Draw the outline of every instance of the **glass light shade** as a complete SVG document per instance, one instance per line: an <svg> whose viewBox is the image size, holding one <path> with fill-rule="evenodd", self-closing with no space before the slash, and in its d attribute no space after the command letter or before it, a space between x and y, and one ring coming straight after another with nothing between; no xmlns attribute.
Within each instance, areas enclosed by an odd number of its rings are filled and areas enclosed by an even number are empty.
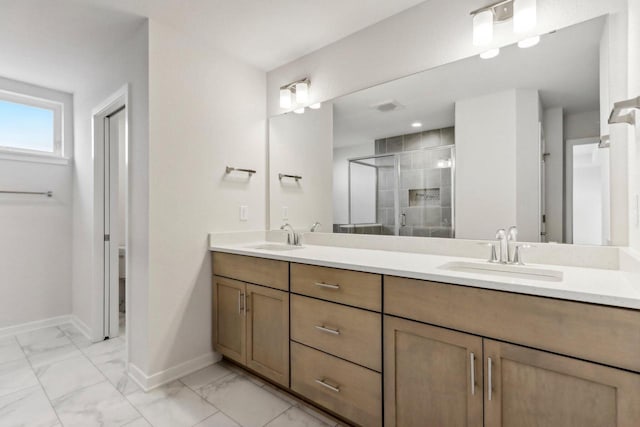
<svg viewBox="0 0 640 427"><path fill-rule="evenodd" d="M529 48L534 46L538 44L540 40L540 36L535 36L533 37L527 38L522 40L518 42L518 46L521 48Z"/></svg>
<svg viewBox="0 0 640 427"><path fill-rule="evenodd" d="M290 90L285 88L281 89L280 90L280 107L284 109L288 109L291 108L292 104L292 94Z"/></svg>
<svg viewBox="0 0 640 427"><path fill-rule="evenodd" d="M305 107L301 107L301 108L294 109L293 112L296 114L304 114L305 110Z"/></svg>
<svg viewBox="0 0 640 427"><path fill-rule="evenodd" d="M537 23L537 9L536 0L514 0L514 16L513 20L515 33L525 33L534 29Z"/></svg>
<svg viewBox="0 0 640 427"><path fill-rule="evenodd" d="M296 102L299 104L305 104L308 102L309 98L309 84L306 82L300 82L295 85L296 95Z"/></svg>
<svg viewBox="0 0 640 427"><path fill-rule="evenodd" d="M410 125L415 128L419 128L422 127L422 123L420 122L414 122Z"/></svg>
<svg viewBox="0 0 640 427"><path fill-rule="evenodd" d="M489 44L493 38L493 13L491 10L487 10L477 13L473 18L473 44L476 46L483 46Z"/></svg>
<svg viewBox="0 0 640 427"><path fill-rule="evenodd" d="M310 109L314 109L314 110L322 108L321 107L321 103L314 103L309 106Z"/></svg>
<svg viewBox="0 0 640 427"><path fill-rule="evenodd" d="M496 49L491 49L484 52L480 54L480 57L483 59L489 59L497 57L500 53L500 49L498 48L494 48Z"/></svg>

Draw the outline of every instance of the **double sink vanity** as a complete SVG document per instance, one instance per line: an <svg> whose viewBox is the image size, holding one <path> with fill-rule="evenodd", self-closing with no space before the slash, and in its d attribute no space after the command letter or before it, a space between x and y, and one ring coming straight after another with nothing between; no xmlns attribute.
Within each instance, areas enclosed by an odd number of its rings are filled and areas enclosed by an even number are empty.
<svg viewBox="0 0 640 427"><path fill-rule="evenodd" d="M294 246L271 242L247 243L214 243L210 243L213 260L213 342L215 350L236 363L351 424L367 426L635 426L640 418L640 291L622 271L559 265L502 265L471 258L316 245Z"/></svg>

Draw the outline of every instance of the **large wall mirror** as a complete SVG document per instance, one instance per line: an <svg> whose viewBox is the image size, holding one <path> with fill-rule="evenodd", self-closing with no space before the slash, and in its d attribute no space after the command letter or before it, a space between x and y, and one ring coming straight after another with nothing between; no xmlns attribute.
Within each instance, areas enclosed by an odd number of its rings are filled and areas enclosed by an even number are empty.
<svg viewBox="0 0 640 427"><path fill-rule="evenodd" d="M600 68L601 46L606 16L543 35L538 45L524 49L516 45L502 48L498 56L486 59L476 56L353 93L322 104L319 109L306 109L303 114L290 113L270 118L270 220L273 230L288 222L302 230L319 221L323 232L475 239L493 239L497 229L516 225L522 241L592 244L610 244L609 149L600 140Z"/></svg>

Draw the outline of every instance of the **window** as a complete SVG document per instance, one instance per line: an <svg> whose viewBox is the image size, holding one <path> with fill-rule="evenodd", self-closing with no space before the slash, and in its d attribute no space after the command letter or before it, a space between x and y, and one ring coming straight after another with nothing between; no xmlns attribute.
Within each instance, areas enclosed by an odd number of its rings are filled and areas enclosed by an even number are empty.
<svg viewBox="0 0 640 427"><path fill-rule="evenodd" d="M22 153L43 154L62 156L62 121L63 107L61 103L9 92L0 91L0 150L5 151Z"/></svg>

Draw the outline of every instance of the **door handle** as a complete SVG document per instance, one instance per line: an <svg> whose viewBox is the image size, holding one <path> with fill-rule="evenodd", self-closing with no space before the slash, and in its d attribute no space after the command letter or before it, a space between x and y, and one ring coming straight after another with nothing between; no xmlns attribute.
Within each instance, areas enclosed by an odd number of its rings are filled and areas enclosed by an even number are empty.
<svg viewBox="0 0 640 427"><path fill-rule="evenodd" d="M238 314L242 314L242 292L239 292L238 295Z"/></svg>
<svg viewBox="0 0 640 427"><path fill-rule="evenodd" d="M487 360L488 362L488 391L488 400L491 401L492 399L492 360L489 356Z"/></svg>
<svg viewBox="0 0 640 427"><path fill-rule="evenodd" d="M471 352L470 355L470 370L471 390L471 395L475 395L475 356L473 352Z"/></svg>
<svg viewBox="0 0 640 427"><path fill-rule="evenodd" d="M247 301L247 295L246 293L242 293L243 305L244 314L246 317L247 310L248 312Z"/></svg>

